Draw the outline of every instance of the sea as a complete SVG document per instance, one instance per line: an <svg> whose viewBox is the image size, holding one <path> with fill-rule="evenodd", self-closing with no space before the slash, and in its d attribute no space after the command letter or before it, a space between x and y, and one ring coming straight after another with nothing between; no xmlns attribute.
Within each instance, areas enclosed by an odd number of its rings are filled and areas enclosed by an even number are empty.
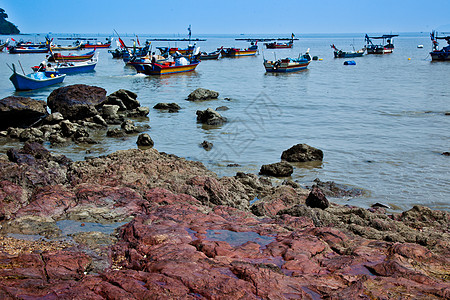
<svg viewBox="0 0 450 300"><path fill-rule="evenodd" d="M147 132L154 141L157 150L200 162L220 176L232 176L239 172L258 174L262 165L279 162L283 151L297 144L303 143L322 150L324 154L323 162L296 164L291 178L273 178L275 185L289 179L309 188L317 178L324 182L331 181L348 189L361 190L359 195L329 199L334 202L368 208L375 203L387 204L392 212L408 210L415 205L423 205L435 209L450 211L450 158L442 153L450 151L450 62L432 62L430 57L431 43L428 32L416 33L401 33L393 39L395 46L394 54L370 55L348 59L335 59L330 44L347 51L364 47L364 33L344 34L297 34L293 49L265 49L263 42L259 42L259 54L253 57L229 58L201 62L194 72L162 76L147 76L139 74L120 59L113 59L107 49L99 49L99 62L94 72L67 76L63 84L34 91L16 92L9 78L12 73L8 66L14 63L19 71L31 72L31 68L45 59L45 54L18 54L0 53L0 97L23 96L45 101L51 91L61 86L84 84L102 87L109 93L125 88L136 93L141 104L150 108L149 117L134 120L137 125L149 125ZM63 154L74 160L82 160L86 157L106 155L119 150L136 148L137 134L122 138L109 138L103 130L93 136L99 143L95 145L75 145L60 147L45 146L56 154ZM193 36L207 40L195 42L201 51L211 52L221 46L244 48L251 46L249 42L235 39L291 37L290 34L222 34ZM295 58L307 51L318 59L312 61L307 70L288 74L273 74L264 72L263 59ZM226 106L229 110L219 112L229 121L222 126L206 126L196 122L196 111ZM197 88L211 89L220 93L218 100L198 102L186 101L187 96ZM120 36L130 47L137 38L141 44L147 39L164 38L187 38L179 34L166 35L124 34ZM54 42L63 45L71 43L63 37L91 37L103 42L110 34L53 34ZM183 108L177 113L157 111L152 107L159 102L175 102ZM152 41L152 51L158 52L156 47L165 46L186 48L188 41ZM20 147L21 143L15 140L0 138L0 154L12 147ZM14 40L44 41L45 34L14 36ZM199 145L206 140L214 145L209 152ZM357 65L344 65L345 60L354 60ZM116 35L111 49L115 48ZM81 50L76 53L83 53L89 50Z"/></svg>

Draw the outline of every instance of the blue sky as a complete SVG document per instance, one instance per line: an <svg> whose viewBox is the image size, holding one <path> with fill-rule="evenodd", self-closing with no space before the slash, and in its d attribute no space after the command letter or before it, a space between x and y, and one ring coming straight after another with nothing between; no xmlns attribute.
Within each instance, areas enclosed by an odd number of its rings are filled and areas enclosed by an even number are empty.
<svg viewBox="0 0 450 300"><path fill-rule="evenodd" d="M415 32L437 30L450 30L450 0L435 0L431 2L414 0L379 0L371 1L361 0L357 1L319 0L315 1L291 0L270 1L266 0L228 1L201 0L193 1L168 0L164 1L138 0L125 1L103 0L48 0L44 1L28 0L0 0L0 7L4 9L9 16L8 20L18 26L22 33L110 33L115 29L120 33L154 34L174 33L187 34L187 25L192 24L193 37L197 34L228 33L318 33Z"/></svg>

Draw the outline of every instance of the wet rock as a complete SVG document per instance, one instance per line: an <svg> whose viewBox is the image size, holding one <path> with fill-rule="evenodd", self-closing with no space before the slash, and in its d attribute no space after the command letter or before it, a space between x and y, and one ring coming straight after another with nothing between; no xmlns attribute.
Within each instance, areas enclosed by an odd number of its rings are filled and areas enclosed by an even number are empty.
<svg viewBox="0 0 450 300"><path fill-rule="evenodd" d="M49 115L44 119L44 123L47 124L57 124L64 120L64 116L59 112L56 112Z"/></svg>
<svg viewBox="0 0 450 300"><path fill-rule="evenodd" d="M320 188L316 186L313 186L312 189L305 202L306 205L310 207L315 208L325 209L329 207L329 203L328 200Z"/></svg>
<svg viewBox="0 0 450 300"><path fill-rule="evenodd" d="M30 126L43 118L48 115L46 108L47 106L45 101L37 100L30 98L24 97L10 96L0 100L0 130L5 130L9 127L26 127Z"/></svg>
<svg viewBox="0 0 450 300"><path fill-rule="evenodd" d="M121 124L121 128L125 131L126 134L138 133L139 131L137 127L135 126L134 122L130 120L126 120Z"/></svg>
<svg viewBox="0 0 450 300"><path fill-rule="evenodd" d="M182 108L176 103L158 103L152 108L162 110L167 110L170 112L177 112Z"/></svg>
<svg viewBox="0 0 450 300"><path fill-rule="evenodd" d="M226 106L221 106L219 107L218 107L214 110L219 111L226 111L230 109Z"/></svg>
<svg viewBox="0 0 450 300"><path fill-rule="evenodd" d="M96 108L103 104L106 100L106 90L99 87L80 84L65 86L52 91L52 92L47 99L47 103L52 113L59 112L63 115L65 119L74 120L78 120L83 119L97 115L98 113Z"/></svg>
<svg viewBox="0 0 450 300"><path fill-rule="evenodd" d="M145 117L149 114L150 110L148 107L144 107L142 106L132 110L128 110L125 112L125 116L128 117L134 117L132 118L139 117Z"/></svg>
<svg viewBox="0 0 450 300"><path fill-rule="evenodd" d="M69 120L65 120L60 123L61 129L61 131L64 137L71 137L76 133L79 128L78 124L70 122Z"/></svg>
<svg viewBox="0 0 450 300"><path fill-rule="evenodd" d="M293 172L293 166L286 162L277 162L279 163L275 163L262 166L259 173L261 175L265 175L277 177L286 177L290 176Z"/></svg>
<svg viewBox="0 0 450 300"><path fill-rule="evenodd" d="M197 110L196 115L197 113L197 122L198 122L209 125L220 125L228 121L227 120L227 119L212 109L208 108L209 109L203 110L205 111Z"/></svg>
<svg viewBox="0 0 450 300"><path fill-rule="evenodd" d="M318 161L322 161L323 159L323 154L322 150L318 149L315 148L305 144L297 144L287 150L283 151L281 158L281 159L285 160L289 162L297 162Z"/></svg>
<svg viewBox="0 0 450 300"><path fill-rule="evenodd" d="M214 91L202 88L197 88L197 89L190 93L188 96L187 100L190 101L199 101L204 100L217 99L219 95L219 93Z"/></svg>
<svg viewBox="0 0 450 300"><path fill-rule="evenodd" d="M117 105L117 103L120 103L119 107L121 111L122 110L131 110L136 109L141 106L140 105L139 101L137 99L137 94L128 90L122 89L119 90L111 94L107 97L106 103L108 104Z"/></svg>
<svg viewBox="0 0 450 300"><path fill-rule="evenodd" d="M211 143L205 140L206 141L204 141L199 145L203 148L208 151L212 149L213 145L213 143Z"/></svg>
<svg viewBox="0 0 450 300"><path fill-rule="evenodd" d="M343 184L339 184L332 181L323 182L318 178L314 179L314 184L319 187L326 196L331 197L339 198L346 197L357 197L361 196L365 194L365 191L361 189L344 185Z"/></svg>
<svg viewBox="0 0 450 300"><path fill-rule="evenodd" d="M22 131L19 136L19 140L23 142L34 142L41 143L44 141L43 137L45 136L44 135L42 131L36 128L27 128Z"/></svg>
<svg viewBox="0 0 450 300"><path fill-rule="evenodd" d="M102 117L108 120L115 120L119 118L118 112L120 108L120 106L116 105L111 105L107 104L102 106Z"/></svg>
<svg viewBox="0 0 450 300"><path fill-rule="evenodd" d="M138 146L151 147L155 146L153 141L149 135L145 133L138 135L137 144Z"/></svg>
<svg viewBox="0 0 450 300"><path fill-rule="evenodd" d="M98 115L94 115L96 116L93 116L92 121L96 124L98 124L102 126L103 127L107 127L108 125L102 116Z"/></svg>
<svg viewBox="0 0 450 300"><path fill-rule="evenodd" d="M114 138L121 137L125 137L126 135L125 131L119 128L112 128L114 129L109 129L106 134L106 136L111 137L116 137Z"/></svg>

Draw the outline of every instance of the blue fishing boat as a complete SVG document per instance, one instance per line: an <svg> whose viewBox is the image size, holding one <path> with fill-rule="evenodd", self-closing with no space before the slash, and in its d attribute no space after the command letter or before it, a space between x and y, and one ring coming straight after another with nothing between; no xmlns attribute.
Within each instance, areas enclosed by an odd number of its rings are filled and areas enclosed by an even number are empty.
<svg viewBox="0 0 450 300"><path fill-rule="evenodd" d="M287 58L271 61L264 59L264 65L266 72L281 73L293 72L303 70L307 68L312 59L309 53L309 48L306 53L302 55L300 54L298 58Z"/></svg>
<svg viewBox="0 0 450 300"><path fill-rule="evenodd" d="M44 72L35 72L25 75L20 74L16 72L15 66L13 63L12 67L13 73L10 78L11 81L15 87L15 89L19 91L22 90L32 90L41 88L60 83L62 83L66 75L64 74L59 74L47 76Z"/></svg>
<svg viewBox="0 0 450 300"><path fill-rule="evenodd" d="M65 74L71 74L78 73L89 72L94 70L98 61L98 52L94 57L89 60L85 61L63 62L50 63L50 62L45 63L45 61L38 66L31 67L35 72L40 71L44 71L48 77L52 74L55 75L58 73Z"/></svg>
<svg viewBox="0 0 450 300"><path fill-rule="evenodd" d="M331 47L334 51L334 57L337 58L346 58L361 57L364 55L365 49L365 48L358 50L348 51L344 51L340 49L339 49L333 44L332 43Z"/></svg>
<svg viewBox="0 0 450 300"><path fill-rule="evenodd" d="M433 31L430 35L432 42L432 50L430 53L430 55L432 59L432 61L450 61L450 36L446 36L440 37L437 36L437 32ZM441 39L446 40L448 45L439 50L439 46L438 39Z"/></svg>

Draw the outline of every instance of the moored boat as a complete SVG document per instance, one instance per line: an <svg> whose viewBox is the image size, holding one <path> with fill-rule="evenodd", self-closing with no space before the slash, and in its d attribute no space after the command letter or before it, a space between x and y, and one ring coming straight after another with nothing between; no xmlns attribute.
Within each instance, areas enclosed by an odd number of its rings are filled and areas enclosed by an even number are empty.
<svg viewBox="0 0 450 300"><path fill-rule="evenodd" d="M81 44L77 44L79 45L69 46L53 45L51 45L51 49L52 51L55 50L60 51L69 50L77 50L81 49Z"/></svg>
<svg viewBox="0 0 450 300"><path fill-rule="evenodd" d="M81 43L81 49L85 49L102 48L110 48L111 46L111 39L107 38L105 43L99 42L91 43L90 41L84 42Z"/></svg>
<svg viewBox="0 0 450 300"><path fill-rule="evenodd" d="M273 42L268 43L264 43L267 49L280 49L291 48L293 47L294 37L296 36L292 32L290 41L286 43L279 43L275 41Z"/></svg>
<svg viewBox="0 0 450 300"><path fill-rule="evenodd" d="M46 46L29 47L19 46L13 46L9 48L9 53L12 54L18 54L37 53L48 53L49 51L48 47Z"/></svg>
<svg viewBox="0 0 450 300"><path fill-rule="evenodd" d="M432 61L450 61L450 36L443 36L439 37L437 36L437 32L433 31L430 35L432 42L432 50L430 54ZM438 39L441 39L446 40L448 45L439 50L439 46Z"/></svg>
<svg viewBox="0 0 450 300"><path fill-rule="evenodd" d="M365 37L366 43L365 49L366 47L367 54L387 54L392 53L394 49L394 45L392 41L392 37L396 37L399 35L389 34L376 37L369 37L366 33ZM382 40L382 44L375 44L371 41L374 39L380 39Z"/></svg>
<svg viewBox="0 0 450 300"><path fill-rule="evenodd" d="M207 53L208 52L201 52L199 58L199 60L209 60L218 59L221 53L222 48L220 48L215 51Z"/></svg>
<svg viewBox="0 0 450 300"><path fill-rule="evenodd" d="M333 50L334 48L334 57L337 58L347 58L360 57L364 55L365 49L365 48L355 51L356 50L350 51L344 51L340 49L336 48L334 44L330 45Z"/></svg>
<svg viewBox="0 0 450 300"><path fill-rule="evenodd" d="M303 70L307 68L312 59L309 53L309 48L306 53L302 55L300 54L298 58L294 59L295 58L285 58L273 61L271 61L264 59L264 66L267 72L284 73L289 72L293 72Z"/></svg>
<svg viewBox="0 0 450 300"><path fill-rule="evenodd" d="M92 59L92 58L95 54L95 49L91 51L84 54L79 55L75 55L72 53L67 54L69 55L64 55L60 53L55 53L51 51L51 55L47 58L48 61L53 62L59 62L57 61L65 62L82 61L86 61Z"/></svg>
<svg viewBox="0 0 450 300"><path fill-rule="evenodd" d="M15 87L16 90L32 90L41 88L60 83L62 83L66 75L64 74L53 74L49 76L46 75L45 72L35 72L25 75L20 74L16 72L15 66L13 63L13 73L10 78L11 81Z"/></svg>
<svg viewBox="0 0 450 300"><path fill-rule="evenodd" d="M252 56L256 55L258 48L257 43L252 43L252 45L248 48L244 49L236 48L226 48L222 47L221 49L221 53L223 57L235 57L248 56Z"/></svg>
<svg viewBox="0 0 450 300"><path fill-rule="evenodd" d="M58 73L67 74L81 73L85 72L89 72L94 70L98 61L98 52L92 59L85 61L65 62L47 63L43 62L40 66L31 67L35 71L44 71L47 76Z"/></svg>
<svg viewBox="0 0 450 300"><path fill-rule="evenodd" d="M142 73L148 75L163 75L188 72L194 71L200 62L200 61L194 58L194 59L190 61L183 57L179 58L174 60L175 61L154 62L142 64L132 64L138 73Z"/></svg>

